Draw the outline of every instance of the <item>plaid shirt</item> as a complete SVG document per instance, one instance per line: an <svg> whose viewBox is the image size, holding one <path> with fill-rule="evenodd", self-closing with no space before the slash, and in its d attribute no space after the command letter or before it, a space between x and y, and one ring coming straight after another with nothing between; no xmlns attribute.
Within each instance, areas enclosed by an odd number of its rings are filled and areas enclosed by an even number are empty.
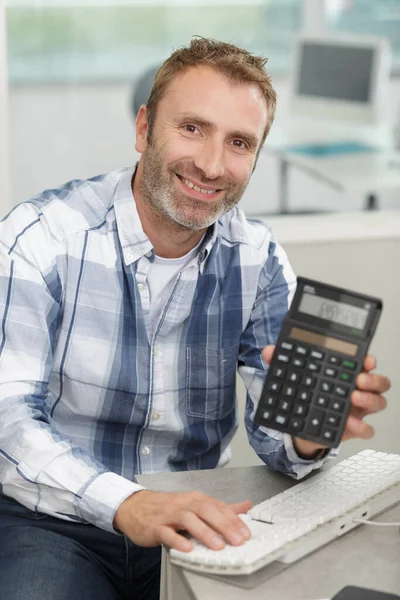
<svg viewBox="0 0 400 600"><path fill-rule="evenodd" d="M0 491L32 509L66 519L88 522L113 532L112 519L120 503L140 487L133 477L138 473L214 468L229 460L229 443L236 429L235 375L237 366L248 390L245 422L251 445L268 466L300 477L322 463L299 460L288 436L254 425L253 417L266 371L259 350L275 341L295 287L295 278L285 255L263 223L247 221L241 210L233 209L209 229L194 260L182 268L155 330L151 332L147 273L154 259L154 250L141 225L131 191L132 169L80 181L73 181L56 190L48 190L15 208L0 224L0 424Z"/></svg>

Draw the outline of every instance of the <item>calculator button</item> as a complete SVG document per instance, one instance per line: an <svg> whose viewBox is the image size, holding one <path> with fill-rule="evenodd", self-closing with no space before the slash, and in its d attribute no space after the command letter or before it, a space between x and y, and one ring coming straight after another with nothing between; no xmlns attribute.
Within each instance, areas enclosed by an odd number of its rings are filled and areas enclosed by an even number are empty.
<svg viewBox="0 0 400 600"><path fill-rule="evenodd" d="M302 385L306 386L307 387L314 387L316 382L316 380L314 377L307 375L305 375L302 380Z"/></svg>
<svg viewBox="0 0 400 600"><path fill-rule="evenodd" d="M329 398L325 396L320 394L318 395L317 396L315 402L319 407L326 408L329 406Z"/></svg>
<svg viewBox="0 0 400 600"><path fill-rule="evenodd" d="M353 379L353 374L345 372L342 372L339 377L339 379L345 382L351 382Z"/></svg>
<svg viewBox="0 0 400 600"><path fill-rule="evenodd" d="M331 377L336 377L338 373L338 370L332 367L326 367L324 371L324 375Z"/></svg>
<svg viewBox="0 0 400 600"><path fill-rule="evenodd" d="M295 371L290 371L289 370L287 379L291 382L294 383L298 383L300 380L300 373Z"/></svg>
<svg viewBox="0 0 400 600"><path fill-rule="evenodd" d="M287 397L294 397L296 394L297 388L291 385L289 385L285 384L283 390L283 395Z"/></svg>
<svg viewBox="0 0 400 600"><path fill-rule="evenodd" d="M300 404L296 404L296 405L293 412L294 412L295 415L300 416L306 416L308 412L308 407L304 405Z"/></svg>
<svg viewBox="0 0 400 600"><path fill-rule="evenodd" d="M289 401L282 399L281 399L278 404L278 408L282 410L282 411L286 413L291 411L290 410L292 405Z"/></svg>
<svg viewBox="0 0 400 600"><path fill-rule="evenodd" d="M289 342L283 342L280 344L280 348L285 350L290 351L293 349L293 344Z"/></svg>
<svg viewBox="0 0 400 600"><path fill-rule="evenodd" d="M333 384L329 382L325 381L322 381L320 385L320 389L324 392L326 393L330 393L331 392L333 388Z"/></svg>
<svg viewBox="0 0 400 600"><path fill-rule="evenodd" d="M306 366L307 369L314 372L318 372L320 369L320 364L313 362L309 361Z"/></svg>
<svg viewBox="0 0 400 600"><path fill-rule="evenodd" d="M339 425L340 421L340 417L339 415L329 414L326 417L326 424L330 426L331 427L336 427Z"/></svg>
<svg viewBox="0 0 400 600"><path fill-rule="evenodd" d="M303 429L304 425L304 420L294 417L290 420L289 424L289 428L290 426L293 430L300 431Z"/></svg>
<svg viewBox="0 0 400 600"><path fill-rule="evenodd" d="M336 432L334 430L327 428L323 428L321 432L321 437L328 441L333 441L331 440L335 439Z"/></svg>
<svg viewBox="0 0 400 600"><path fill-rule="evenodd" d="M347 396L349 392L349 388L347 386L339 385L335 385L333 393L336 395L341 397L345 397Z"/></svg>
<svg viewBox="0 0 400 600"><path fill-rule="evenodd" d="M277 414L274 419L275 423L281 425L281 426L285 426L287 422L287 418L286 416L281 414Z"/></svg>
<svg viewBox="0 0 400 600"><path fill-rule="evenodd" d="M342 365L341 366L347 369L354 370L356 369L357 364L355 361L351 361L347 359L346 359L342 361Z"/></svg>
<svg viewBox="0 0 400 600"><path fill-rule="evenodd" d="M281 353L277 355L277 361L287 363L289 362L289 356L285 354Z"/></svg>
<svg viewBox="0 0 400 600"><path fill-rule="evenodd" d="M338 357L334 355L330 355L328 360L330 364L337 365L339 366L341 362L341 359Z"/></svg>
<svg viewBox="0 0 400 600"><path fill-rule="evenodd" d="M264 404L271 407L275 405L277 400L276 396L272 395L267 395L263 400L263 404Z"/></svg>
<svg viewBox="0 0 400 600"><path fill-rule="evenodd" d="M297 353L302 355L305 356L308 354L308 350L305 346L297 345L295 349L295 350Z"/></svg>
<svg viewBox="0 0 400 600"><path fill-rule="evenodd" d="M272 375L278 378L284 378L286 374L286 369L282 367L274 367L272 371Z"/></svg>
<svg viewBox="0 0 400 600"><path fill-rule="evenodd" d="M266 421L270 421L272 419L273 411L268 410L264 410L266 411L263 411L262 418Z"/></svg>
<svg viewBox="0 0 400 600"><path fill-rule="evenodd" d="M269 383L268 384L267 388L269 391L278 392L279 392L282 386L282 384L278 382L273 381Z"/></svg>
<svg viewBox="0 0 400 600"><path fill-rule="evenodd" d="M312 350L310 354L311 358L319 360L321 360L324 358L324 354L322 351L316 350Z"/></svg>
<svg viewBox="0 0 400 600"><path fill-rule="evenodd" d="M311 411L305 431L307 433L314 435L318 435L320 431L322 425L324 413L320 410L315 409Z"/></svg>
<svg viewBox="0 0 400 600"><path fill-rule="evenodd" d="M303 368L305 364L305 360L297 357L292 359L292 366L299 368Z"/></svg>
<svg viewBox="0 0 400 600"><path fill-rule="evenodd" d="M333 399L331 403L331 410L333 410L337 412L342 412L345 403L344 402L344 401L337 399Z"/></svg>
<svg viewBox="0 0 400 600"><path fill-rule="evenodd" d="M301 390L298 394L297 399L300 400L307 402L309 402L311 398L311 391L307 390Z"/></svg>

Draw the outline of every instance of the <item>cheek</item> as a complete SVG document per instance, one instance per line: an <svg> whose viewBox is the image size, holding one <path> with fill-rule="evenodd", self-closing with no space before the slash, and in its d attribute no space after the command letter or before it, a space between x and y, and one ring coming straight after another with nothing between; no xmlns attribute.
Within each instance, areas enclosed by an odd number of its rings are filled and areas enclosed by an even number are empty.
<svg viewBox="0 0 400 600"><path fill-rule="evenodd" d="M254 162L254 158L249 156L234 156L230 155L226 160L226 164L225 165L227 173L239 184L243 184L247 183L252 173Z"/></svg>

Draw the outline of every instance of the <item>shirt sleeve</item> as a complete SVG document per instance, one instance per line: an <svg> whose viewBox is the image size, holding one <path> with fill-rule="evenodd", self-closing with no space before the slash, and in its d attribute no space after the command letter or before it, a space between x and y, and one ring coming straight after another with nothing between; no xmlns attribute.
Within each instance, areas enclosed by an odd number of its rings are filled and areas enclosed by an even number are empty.
<svg viewBox="0 0 400 600"><path fill-rule="evenodd" d="M289 307L296 288L296 278L284 250L272 239L269 245L269 253L260 273L258 291L250 319L241 339L238 370L247 390L245 417L245 424L249 442L259 457L271 468L300 479L315 469L320 468L324 461L338 455L338 449L333 449L321 460L305 460L299 457L294 448L291 436L263 426L259 426L254 423L254 417L268 368L261 356L262 349L267 345L276 343L283 319Z"/></svg>
<svg viewBox="0 0 400 600"><path fill-rule="evenodd" d="M0 223L0 423L0 492L15 499L27 508L68 520L89 522L101 528L112 531L115 511L128 496L143 488L137 484L109 471L87 453L74 445L53 426L50 409L54 402L48 387L59 326L62 318L63 292L57 263L58 259L56 243L35 207L24 204L16 208L7 219Z"/></svg>

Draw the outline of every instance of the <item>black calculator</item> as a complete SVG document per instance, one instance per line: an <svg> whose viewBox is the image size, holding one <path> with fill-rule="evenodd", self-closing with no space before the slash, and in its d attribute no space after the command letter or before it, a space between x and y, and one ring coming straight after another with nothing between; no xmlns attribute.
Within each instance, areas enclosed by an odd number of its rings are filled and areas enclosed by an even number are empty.
<svg viewBox="0 0 400 600"><path fill-rule="evenodd" d="M289 311L284 319L274 353L255 416L256 424L287 433L329 447L335 447L340 443L351 406L350 396L356 385L356 377L363 368L363 362L382 310L382 300L298 276L296 291Z"/></svg>

